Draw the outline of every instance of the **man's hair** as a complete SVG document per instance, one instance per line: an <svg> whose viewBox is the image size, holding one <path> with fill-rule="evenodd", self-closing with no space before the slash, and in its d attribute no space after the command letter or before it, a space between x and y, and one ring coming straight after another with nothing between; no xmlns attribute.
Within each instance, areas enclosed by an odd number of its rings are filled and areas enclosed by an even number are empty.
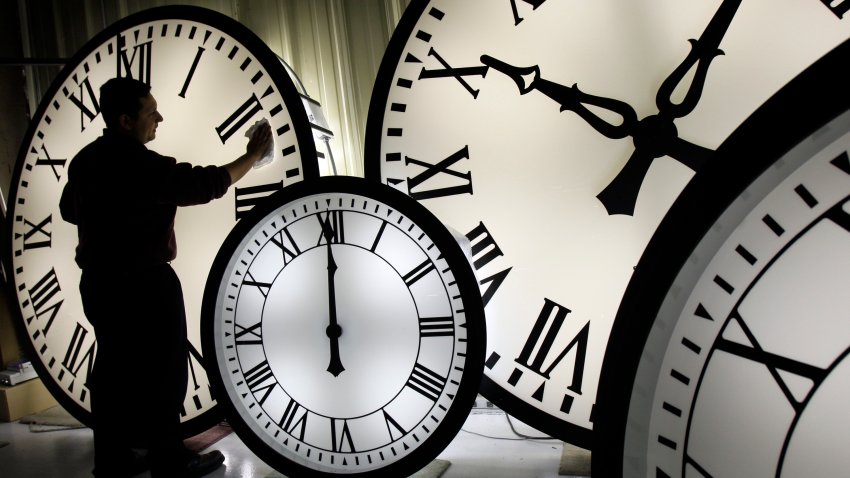
<svg viewBox="0 0 850 478"><path fill-rule="evenodd" d="M136 119L141 108L141 100L149 95L151 87L147 84L129 77L117 77L109 80L100 87L100 109L107 127L113 129L117 129L119 125L119 117L123 114L127 114L131 119Z"/></svg>

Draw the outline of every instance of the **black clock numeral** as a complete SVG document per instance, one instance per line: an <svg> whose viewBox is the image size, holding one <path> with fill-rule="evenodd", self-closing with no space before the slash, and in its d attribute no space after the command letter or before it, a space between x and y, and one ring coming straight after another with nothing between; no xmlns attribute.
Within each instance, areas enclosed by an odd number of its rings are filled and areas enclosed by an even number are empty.
<svg viewBox="0 0 850 478"><path fill-rule="evenodd" d="M242 284L246 286L250 286L255 287L260 291L264 298L267 298L272 285L271 283L257 281L250 272L246 272L246 277Z"/></svg>
<svg viewBox="0 0 850 478"><path fill-rule="evenodd" d="M199 46L196 54L180 92L178 96L185 99L188 88L196 71L198 65L204 52L205 52L205 48Z"/></svg>
<svg viewBox="0 0 850 478"><path fill-rule="evenodd" d="M258 113L263 109L258 97L254 93L225 120L221 124L215 128L216 132L223 144L237 131Z"/></svg>
<svg viewBox="0 0 850 478"><path fill-rule="evenodd" d="M61 176L57 168L58 167L64 169L67 159L55 159L51 158L45 144L41 144L41 149L44 154L45 158L36 158L35 166L47 166L51 168L57 182L61 180ZM30 153L38 154L37 150L33 148Z"/></svg>
<svg viewBox="0 0 850 478"><path fill-rule="evenodd" d="M192 400L196 411L201 410L203 407L199 393L201 386L198 380L197 371L199 369L203 370L203 358L201 354L190 341L188 345L187 359L189 374L191 380L192 390ZM184 404L181 408L181 417L187 416L187 412ZM206 389L211 390L210 386L208 384Z"/></svg>
<svg viewBox="0 0 850 478"><path fill-rule="evenodd" d="M77 378L80 370L85 366L86 373L86 377L90 377L96 350L96 343L93 337L89 338L89 331L78 322L77 322L69 344L64 357L62 361L62 365L73 377ZM74 382L72 381L68 389L69 391L73 392ZM81 391L83 400L85 395L85 391ZM60 374L60 380L64 374Z"/></svg>
<svg viewBox="0 0 850 478"><path fill-rule="evenodd" d="M78 84L79 88L79 97L65 88L64 92L66 96L80 111L80 132L84 131L88 123L90 123L100 114L100 108L97 96L88 77L85 77L82 82ZM91 106L91 109L86 103L88 102Z"/></svg>
<svg viewBox="0 0 850 478"><path fill-rule="evenodd" d="M54 268L51 268L48 273L35 283L33 287L28 289L29 299L22 304L24 308L31 304L35 315L25 319L29 325L35 317L41 320L44 315L50 315L42 329L43 335L47 335L51 326L59 311L64 301L60 296L61 289L59 281Z"/></svg>
<svg viewBox="0 0 850 478"><path fill-rule="evenodd" d="M586 357L590 322L586 323L582 328L563 349L552 358L553 346L562 329L570 310L544 297L545 302L524 346L515 362L548 380L551 373L572 350L576 350L573 366L572 383L566 388L577 394L581 394L584 368ZM532 396L539 401L543 400L546 382L544 381ZM522 373L517 369L508 381L515 386ZM571 397L565 396L562 412L568 410L572 402Z"/></svg>
<svg viewBox="0 0 850 478"><path fill-rule="evenodd" d="M454 321L452 316L445 316L443 317L420 317L419 321L420 337L450 337L454 336Z"/></svg>
<svg viewBox="0 0 850 478"><path fill-rule="evenodd" d="M347 420L340 420L332 417L330 421L331 428L332 450L333 452L354 453L356 451ZM342 427L338 426L341 421Z"/></svg>
<svg viewBox="0 0 850 478"><path fill-rule="evenodd" d="M428 53L428 57L434 57L440 64L444 68L438 69L428 69L423 67L420 72L419 79L449 78L453 78L459 82L472 97L476 99L480 91L479 89L475 89L466 81L465 77L470 76L478 76L485 77L489 69L489 66L481 65L470 67L463 67L453 68L443 59L432 46ZM421 61L412 55L408 55L405 62L421 63Z"/></svg>
<svg viewBox="0 0 850 478"><path fill-rule="evenodd" d="M237 330L235 333L235 345L262 345L262 320L256 323L247 327L242 326L239 324L234 324Z"/></svg>
<svg viewBox="0 0 850 478"><path fill-rule="evenodd" d="M514 20L516 25L518 25L525 19L519 16L519 9L517 4L517 0L509 0L510 2ZM525 3L530 4L535 10L547 0L520 0Z"/></svg>
<svg viewBox="0 0 850 478"><path fill-rule="evenodd" d="M41 248L51 248L52 234L48 227L52 222L52 214L51 214L37 224L34 223L25 218L16 218L17 221L22 221L27 228L23 234L15 233L15 239L23 238L23 251ZM21 255L21 251L16 251L16 255Z"/></svg>
<svg viewBox="0 0 850 478"><path fill-rule="evenodd" d="M117 66L117 76L121 77L125 76L137 79L147 84L150 84L152 57L152 50L153 42L149 41L134 45L132 51L132 56L128 55L128 51L125 47L125 39L122 35L119 39L119 50ZM136 74L134 77L134 68ZM136 35L139 35L137 30Z"/></svg>
<svg viewBox="0 0 850 478"><path fill-rule="evenodd" d="M279 427L292 436L297 438L303 442L306 429L307 420L309 412L305 409L296 401L290 399L278 424Z"/></svg>
<svg viewBox="0 0 850 478"><path fill-rule="evenodd" d="M265 360L244 373L245 381L246 384L255 397L261 394L263 395L258 399L258 403L262 405L271 393L277 384L276 380L268 362Z"/></svg>
<svg viewBox="0 0 850 478"><path fill-rule="evenodd" d="M235 220L239 220L258 203L273 193L283 188L283 180L279 182L239 188L235 188L234 199Z"/></svg>
<svg viewBox="0 0 850 478"><path fill-rule="evenodd" d="M416 176L407 178L408 186L408 194L415 199L419 200L440 197L464 194L472 194L472 187L471 172L458 172L449 168L462 159L469 159L468 145L435 164L433 164L405 156L405 165L415 164L426 169ZM427 181L434 182L436 177L442 178L447 176L461 179L464 184L449 186L438 186L428 189L413 190ZM393 185L399 183L403 180L388 179L388 184Z"/></svg>
<svg viewBox="0 0 850 478"><path fill-rule="evenodd" d="M839 18L843 18L843 15L850 11L850 0L843 0L839 1L831 0L821 0L821 3L825 6L834 14Z"/></svg>
<svg viewBox="0 0 850 478"><path fill-rule="evenodd" d="M403 279L408 288L433 271L437 271L435 266L428 258L415 267L409 272L403 276Z"/></svg>
<svg viewBox="0 0 850 478"><path fill-rule="evenodd" d="M343 211L335 210L326 212L323 218L321 213L315 215L320 225L320 231L319 238L317 242L317 246L324 245L328 243L335 244L345 243L343 215Z"/></svg>
<svg viewBox="0 0 850 478"><path fill-rule="evenodd" d="M381 221L381 224L372 245L369 249L373 252L375 252L386 229L387 223L386 221Z"/></svg>
<svg viewBox="0 0 850 478"><path fill-rule="evenodd" d="M407 430L406 430L384 409L382 409L384 420L387 427L388 434L391 442L402 437L407 434Z"/></svg>
<svg viewBox="0 0 850 478"><path fill-rule="evenodd" d="M503 256L503 252L487 229L483 222L479 222L479 225L472 229L466 236L470 241L474 268L478 271L497 258ZM482 298L485 308L506 278L512 267L509 267L480 280L479 283L483 287Z"/></svg>
<svg viewBox="0 0 850 478"><path fill-rule="evenodd" d="M724 326L724 331L731 327L737 326L747 338L748 343L742 343L723 338L725 333L721 333L715 345L716 350L720 350L750 361L762 364L766 367L790 403L798 413L803 410L803 399L795 397L791 389L787 384L780 371L789 373L809 379L812 383L812 388L815 389L821 384L828 374L827 370L786 357L769 352L763 349L737 309Z"/></svg>
<svg viewBox="0 0 850 478"><path fill-rule="evenodd" d="M419 393L433 402L437 401L441 393L447 382L447 378L440 375L417 362L415 365L411 375L406 384L409 387Z"/></svg>
<svg viewBox="0 0 850 478"><path fill-rule="evenodd" d="M288 229L283 229L276 234L270 239L272 243L281 249L282 257L285 265L287 263L302 253Z"/></svg>

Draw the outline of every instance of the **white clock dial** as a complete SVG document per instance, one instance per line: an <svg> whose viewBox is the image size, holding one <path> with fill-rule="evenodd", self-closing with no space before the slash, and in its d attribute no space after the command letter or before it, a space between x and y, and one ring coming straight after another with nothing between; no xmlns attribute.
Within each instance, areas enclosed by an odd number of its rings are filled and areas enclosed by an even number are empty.
<svg viewBox="0 0 850 478"><path fill-rule="evenodd" d="M15 307L28 336L32 358L41 368L40 375L63 405L82 421L88 422L90 399L86 382L96 351L94 332L84 316L78 290L80 271L74 261L77 234L74 226L62 221L58 204L71 158L84 146L102 134L104 126L98 103L98 87L116 75L131 76L149 83L164 120L149 147L162 154L199 165L224 164L244 153L246 129L262 117L270 122L275 138L274 162L250 173L222 199L206 205L180 209L177 216L178 258L173 264L184 286L191 353L187 359L191 372L184 409L184 423L202 416L215 405L202 364L199 330L201 298L206 274L222 240L238 218L260 198L295 181L318 176L315 149L306 115L293 85L276 56L251 32L230 18L208 10L191 7L165 7L145 11L122 19L88 42L58 75L33 119L13 175L10 205L9 278L17 298ZM214 417L186 429L198 430L213 423Z"/></svg>
<svg viewBox="0 0 850 478"><path fill-rule="evenodd" d="M849 380L850 324L847 319L850 260L850 107L845 94L846 84L833 73L850 58L850 42L839 47L774 98L718 149L717 162L687 189L653 239L623 302L633 316L619 315L603 371L605 384L600 386L600 411L606 411L599 447L623 454L599 471L627 476L688 477L806 476L814 471L822 476L841 476L850 466L843 448L848 441L846 413ZM657 285L646 282L651 274Z"/></svg>
<svg viewBox="0 0 850 478"><path fill-rule="evenodd" d="M624 291L651 235L679 193L719 144L769 96L815 60L848 37L845 5L829 6L823 2L712 0L681 2L668 0L571 2L536 0L412 1L386 52L373 95L366 137L366 176L397 188L419 200L449 226L467 235L473 246L473 259L487 310L488 350L482 393L506 411L543 431L579 445L589 445L601 366L611 327Z"/></svg>
<svg viewBox="0 0 850 478"><path fill-rule="evenodd" d="M234 229L221 250L207 285L204 313L204 352L213 355L220 378L216 377L237 431L256 453L290 476L349 474L376 476L406 476L433 459L458 431L476 396L482 371L485 334L482 305L471 267L449 231L413 200L385 186L355 178L331 177L290 188L277 194Z"/></svg>

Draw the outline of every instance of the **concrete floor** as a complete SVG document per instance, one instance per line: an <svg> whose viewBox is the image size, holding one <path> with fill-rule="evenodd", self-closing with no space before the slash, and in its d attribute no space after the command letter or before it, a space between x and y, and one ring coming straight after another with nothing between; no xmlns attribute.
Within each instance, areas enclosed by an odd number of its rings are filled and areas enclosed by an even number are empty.
<svg viewBox="0 0 850 478"><path fill-rule="evenodd" d="M511 418L509 422L505 414L498 409L476 408L470 415L460 433L438 458L452 463L441 478L550 478L579 476L558 474L564 442L552 439L521 439L517 434L539 437L541 433ZM74 429L35 433L30 431L28 424L14 423L0 423L0 442L9 442L6 446L0 447L0 476L7 478L78 478L91 477L93 447L91 429ZM256 457L242 442L234 432L208 448L220 450L226 457L225 466L206 476L213 478L280 478L280 474ZM150 474L144 473L139 478L147 478Z"/></svg>

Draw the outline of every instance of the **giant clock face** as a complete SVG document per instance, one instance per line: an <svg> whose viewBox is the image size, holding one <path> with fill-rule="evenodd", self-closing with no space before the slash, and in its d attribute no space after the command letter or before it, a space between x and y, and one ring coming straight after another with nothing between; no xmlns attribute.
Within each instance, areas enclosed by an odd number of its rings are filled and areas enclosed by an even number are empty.
<svg viewBox="0 0 850 478"><path fill-rule="evenodd" d="M40 367L40 376L63 405L84 422L88 422L90 398L86 382L96 351L94 332L83 315L78 289L80 271L74 261L76 228L62 220L58 207L70 160L85 145L101 135L104 127L98 103L98 88L115 75L135 77L149 83L164 120L149 148L197 165L224 164L244 153L247 129L260 118L268 119L275 134L274 162L251 172L221 199L202 206L179 209L176 220L178 258L172 263L183 283L188 318L191 352L187 360L190 367L190 381L184 406L184 422L198 423L194 430L214 420L195 421L215 406L200 356L199 314L205 276L221 242L238 218L260 198L283 186L318 175L313 139L300 99L279 60L256 36L234 20L208 10L189 7L165 7L145 11L122 19L88 42L60 73L39 107L23 144L13 177L9 213L10 249L7 253L8 276L16 297L16 307L27 335L32 360Z"/></svg>
<svg viewBox="0 0 850 478"><path fill-rule="evenodd" d="M215 383L234 429L256 454L289 476L408 476L434 459L456 434L468 414L478 390L483 367L485 332L482 304L471 266L452 234L421 205L393 189L358 178L328 177L282 190L236 227L221 249L206 287L203 315L204 352L216 366Z"/></svg>
<svg viewBox="0 0 850 478"><path fill-rule="evenodd" d="M466 1L412 1L391 41L372 98L366 138L366 176L397 188L420 200L446 224L466 235L472 243L473 259L488 316L488 349L482 393L509 413L546 432L579 445L589 445L601 365L613 321L623 293L648 240L681 189L728 134L776 90L848 36L845 4L830 8L824 2L711 0L681 2L673 0L566 2L540 0Z"/></svg>
<svg viewBox="0 0 850 478"><path fill-rule="evenodd" d="M596 448L605 451L592 465L605 476L701 477L800 476L811 475L842 476L850 465L844 449L849 439L846 403L850 394L850 323L847 319L850 260L850 102L846 94L846 82L833 74L850 59L850 43L843 44L774 97L720 147L715 160L683 193L651 242L624 297L624 309L617 318L603 369Z"/></svg>

